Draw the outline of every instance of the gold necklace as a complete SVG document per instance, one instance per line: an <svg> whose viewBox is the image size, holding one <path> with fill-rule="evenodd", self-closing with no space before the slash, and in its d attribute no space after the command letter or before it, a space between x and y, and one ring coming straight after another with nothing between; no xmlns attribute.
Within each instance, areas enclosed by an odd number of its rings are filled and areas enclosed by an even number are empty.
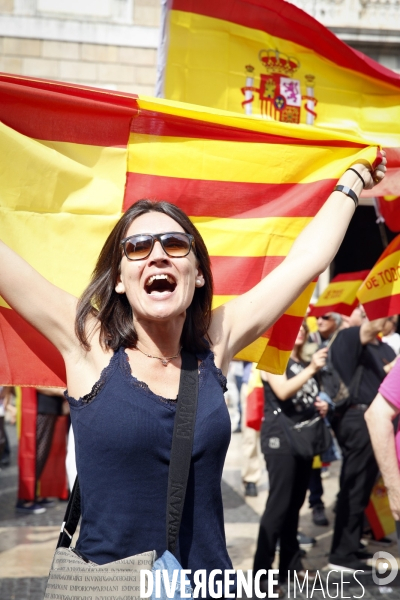
<svg viewBox="0 0 400 600"><path fill-rule="evenodd" d="M151 355L147 353L142 350L137 346L136 345L136 349L140 351L141 353L150 358L154 358L155 359L160 360L163 365L163 366L167 366L169 362L180 355L182 347L181 347L175 355L168 357L162 357Z"/></svg>

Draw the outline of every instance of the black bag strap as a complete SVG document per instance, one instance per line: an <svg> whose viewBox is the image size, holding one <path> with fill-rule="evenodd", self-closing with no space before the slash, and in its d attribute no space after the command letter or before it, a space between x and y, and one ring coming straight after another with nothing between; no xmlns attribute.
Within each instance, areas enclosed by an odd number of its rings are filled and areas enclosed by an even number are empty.
<svg viewBox="0 0 400 600"><path fill-rule="evenodd" d="M198 362L195 355L182 350L182 361L177 406L174 425L168 481L167 506L167 548L172 554L175 550L181 522L190 468L193 444L198 395ZM81 507L79 483L77 476L70 496L58 542L57 547L69 547L78 525L81 514Z"/></svg>
<svg viewBox="0 0 400 600"><path fill-rule="evenodd" d="M174 553L178 537L182 516L191 462L198 395L198 362L195 355L182 351L182 366L178 398L177 410L175 418L172 442L168 482L167 521L167 548L170 552Z"/></svg>

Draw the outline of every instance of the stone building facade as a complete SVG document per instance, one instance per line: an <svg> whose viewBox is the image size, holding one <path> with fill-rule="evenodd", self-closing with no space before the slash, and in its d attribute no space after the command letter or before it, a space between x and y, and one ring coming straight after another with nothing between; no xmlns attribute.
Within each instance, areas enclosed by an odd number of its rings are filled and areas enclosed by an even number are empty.
<svg viewBox="0 0 400 600"><path fill-rule="evenodd" d="M64 81L134 93L154 95L156 78L157 51L161 14L161 0L0 0L0 71ZM400 71L400 0L288 0L313 16L352 46L364 52L388 67Z"/></svg>
<svg viewBox="0 0 400 600"><path fill-rule="evenodd" d="M154 96L154 91L161 10L159 0L0 0L0 71L41 78L66 81L74 83Z"/></svg>
<svg viewBox="0 0 400 600"><path fill-rule="evenodd" d="M334 33L341 39L352 47L361 51L390 69L400 72L400 0L287 0L311 15Z"/></svg>

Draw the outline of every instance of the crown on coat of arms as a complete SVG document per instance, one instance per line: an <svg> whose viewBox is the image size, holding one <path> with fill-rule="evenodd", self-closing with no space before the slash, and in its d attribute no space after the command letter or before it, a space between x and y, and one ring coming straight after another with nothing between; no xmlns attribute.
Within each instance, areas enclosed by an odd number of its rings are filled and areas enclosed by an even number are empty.
<svg viewBox="0 0 400 600"><path fill-rule="evenodd" d="M294 57L289 56L276 50L270 49L267 50L263 49L259 53L259 58L266 70L268 74L280 74L292 77L300 66L300 62Z"/></svg>

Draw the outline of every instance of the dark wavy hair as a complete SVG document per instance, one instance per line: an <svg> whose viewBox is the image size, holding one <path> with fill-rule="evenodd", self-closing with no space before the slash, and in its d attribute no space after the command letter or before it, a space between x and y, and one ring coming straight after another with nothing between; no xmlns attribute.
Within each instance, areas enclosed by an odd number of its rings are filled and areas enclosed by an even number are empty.
<svg viewBox="0 0 400 600"><path fill-rule="evenodd" d="M205 281L205 286L196 289L192 302L187 310L181 338L181 346L189 352L201 352L207 349L210 341L208 334L211 317L211 306L213 294L213 284L210 261L207 249L199 232L182 210L171 203L162 201L158 202L143 199L132 205L122 216L108 237L102 249L93 272L90 283L79 299L75 325L76 335L85 349L90 350L87 328L87 320L90 315L96 317L100 324L100 342L104 348L116 350L120 347L135 347L138 339L133 323L132 309L125 294L119 294L114 290L120 270L120 264L123 252L120 242L124 238L131 223L138 217L146 213L153 212L163 213L175 220L186 232L194 236L195 246L195 253Z"/></svg>

